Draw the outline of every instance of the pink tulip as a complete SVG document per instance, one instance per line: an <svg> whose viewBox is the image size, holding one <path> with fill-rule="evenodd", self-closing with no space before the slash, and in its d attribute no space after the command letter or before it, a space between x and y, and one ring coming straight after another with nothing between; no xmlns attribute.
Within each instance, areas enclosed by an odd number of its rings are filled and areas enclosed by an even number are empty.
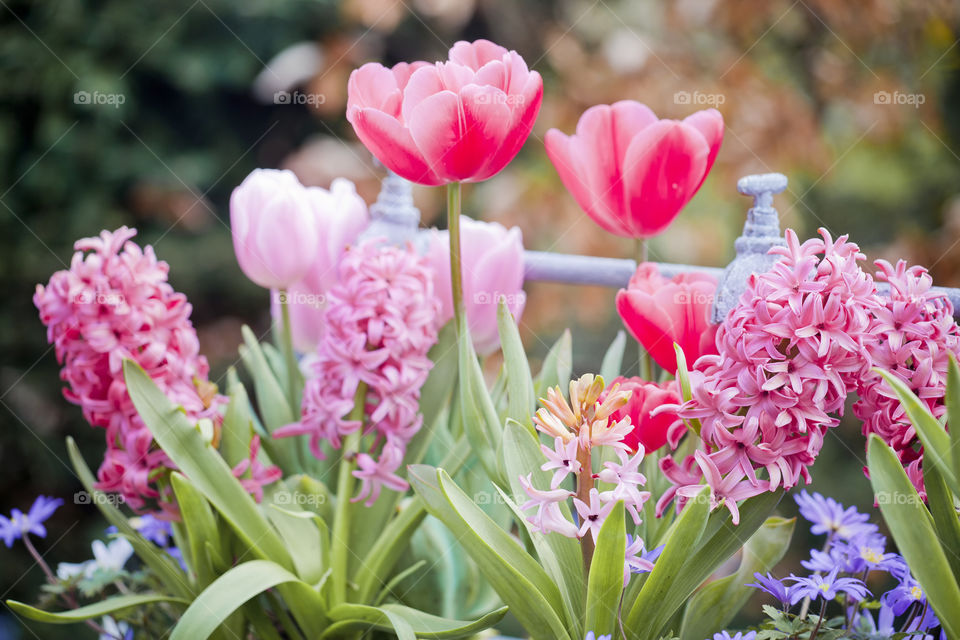
<svg viewBox="0 0 960 640"><path fill-rule="evenodd" d="M486 355L495 351L499 346L497 315L499 301L502 297L514 318L518 319L526 302L523 289L524 269L522 236L519 228L515 227L508 230L501 224L476 221L466 217L461 217L463 286L466 315L473 342L478 353ZM448 232L434 230L430 233L427 254L427 259L434 273L434 288L441 301L441 309L437 321L441 326L453 317L449 245Z"/></svg>
<svg viewBox="0 0 960 640"><path fill-rule="evenodd" d="M716 327L708 322L717 284L717 279L704 273L683 273L668 280L662 277L653 263L641 263L626 289L619 290L616 300L617 310L626 327L663 369L673 374L677 371L674 343L680 344L689 367L702 355L718 353L715 343Z"/></svg>
<svg viewBox="0 0 960 640"><path fill-rule="evenodd" d="M289 306L293 344L300 353L310 353L314 351L324 333L325 322L326 294L337 281L338 265L347 246L354 243L370 222L367 204L357 193L353 182L343 178L337 178L332 183L329 191L318 187L307 187L306 191L318 223L319 244L315 260L302 279L289 286L286 299ZM280 317L280 292L274 291L271 297L271 312L277 322Z"/></svg>
<svg viewBox="0 0 960 640"><path fill-rule="evenodd" d="M575 135L567 136L555 129L548 130L545 141L546 150L564 184L587 214L604 229L616 235L637 238L646 238L661 234L698 190L712 166L722 141L724 126L721 114L714 109L700 111L681 121L658 118L646 105L633 101L623 101L608 105L590 107L580 118Z"/></svg>
<svg viewBox="0 0 960 640"><path fill-rule="evenodd" d="M404 178L420 184L433 185L455 182L475 182L487 179L499 172L517 153L529 135L542 102L542 79L538 73L529 70L521 55L485 40L457 42L449 52L449 60L431 65L421 62L411 64L401 63L390 69L376 63L369 63L352 72L348 85L347 117L362 142L387 167Z"/></svg>
<svg viewBox="0 0 960 640"><path fill-rule="evenodd" d="M240 266L246 276L255 283L266 288L284 289L302 278L316 259L319 242L319 226L307 191L290 170L255 169L232 193L230 203L231 228L235 253Z"/></svg>
<svg viewBox="0 0 960 640"><path fill-rule="evenodd" d="M678 405L682 402L676 381L659 384L646 381L638 377L618 377L610 384L619 384L621 390L630 392L630 396L626 404L611 415L611 422L618 422L628 416L633 426L631 431L622 441L634 452L638 450L638 445L642 445L647 453L653 452L662 447L669 441L674 449L684 432L684 424L674 411L663 411L651 416L651 412L661 405L674 404Z"/></svg>

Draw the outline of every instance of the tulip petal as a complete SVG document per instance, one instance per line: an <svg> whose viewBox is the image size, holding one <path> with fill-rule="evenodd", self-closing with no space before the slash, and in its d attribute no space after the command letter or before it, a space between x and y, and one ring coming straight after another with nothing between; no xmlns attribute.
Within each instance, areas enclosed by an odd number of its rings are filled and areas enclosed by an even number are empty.
<svg viewBox="0 0 960 640"><path fill-rule="evenodd" d="M724 133L724 123L722 115L715 109L705 109L697 112L685 118L683 122L693 127L703 135L709 148L709 152L703 178L697 186L697 190L711 169L721 146Z"/></svg>
<svg viewBox="0 0 960 640"><path fill-rule="evenodd" d="M468 67L476 71L492 60L501 60L509 53L507 49L488 40L479 39L473 42L461 41L456 42L450 50L448 56L449 60Z"/></svg>
<svg viewBox="0 0 960 640"><path fill-rule="evenodd" d="M659 308L650 296L640 291L620 290L616 298L617 311L631 335L643 346L654 360L664 369L671 372L676 371L676 358L673 346L674 338L670 332L673 323L669 315Z"/></svg>
<svg viewBox="0 0 960 640"><path fill-rule="evenodd" d="M624 159L623 174L627 204L630 211L642 211L645 215L632 217L634 236L649 237L658 234L668 226L694 194L702 181L705 173L708 149L702 134L692 127L679 122L666 120L657 122L641 131L629 145Z"/></svg>
<svg viewBox="0 0 960 640"><path fill-rule="evenodd" d="M378 63L368 63L351 72L348 83L348 93L347 120L353 123L356 112L365 108L377 109L391 116L395 117L399 116L402 93L393 71Z"/></svg>
<svg viewBox="0 0 960 640"><path fill-rule="evenodd" d="M355 113L354 129L361 141L371 152L374 156L388 168L402 177L413 182L430 186L440 185L445 182L428 165L415 144L410 131L402 126L395 118L375 109L361 109Z"/></svg>

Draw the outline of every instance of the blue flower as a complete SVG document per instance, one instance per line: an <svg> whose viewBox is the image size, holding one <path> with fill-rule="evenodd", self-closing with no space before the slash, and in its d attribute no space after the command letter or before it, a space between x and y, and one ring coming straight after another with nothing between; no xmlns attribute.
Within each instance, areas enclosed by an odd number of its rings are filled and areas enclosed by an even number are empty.
<svg viewBox="0 0 960 640"><path fill-rule="evenodd" d="M786 578L795 581L791 588L791 604L795 604L807 596L812 600L821 598L828 601L836 598L839 593L845 593L855 601L862 600L869 592L862 581L854 578L838 577L839 568L835 568L825 576L815 574L805 578L793 576Z"/></svg>
<svg viewBox="0 0 960 640"><path fill-rule="evenodd" d="M802 516L807 520L812 523L811 532L815 534L834 534L841 539L848 540L858 535L877 532L877 526L868 522L870 516L858 512L854 507L846 507L831 498L826 498L818 493L810 494L805 490L794 497Z"/></svg>
<svg viewBox="0 0 960 640"><path fill-rule="evenodd" d="M826 551L814 550L811 551L811 557L809 560L801 561L801 565L809 571L827 573L837 568L842 572L852 573L854 572L851 566L848 547L842 543L832 543Z"/></svg>
<svg viewBox="0 0 960 640"><path fill-rule="evenodd" d="M785 584L782 580L778 580L768 573L764 575L756 572L754 575L756 582L745 585L759 589L773 596L785 606L790 602L793 588Z"/></svg>
<svg viewBox="0 0 960 640"><path fill-rule="evenodd" d="M8 548L12 546L13 542L23 536L31 533L40 537L46 537L47 533L43 523L64 503L61 499L50 498L42 495L37 497L26 515L18 509L13 509L10 517L0 516L0 536Z"/></svg>
<svg viewBox="0 0 960 640"><path fill-rule="evenodd" d="M585 636L584 640L612 640L612 635L608 634L607 635L595 636L595 633L593 631L589 631Z"/></svg>
<svg viewBox="0 0 960 640"><path fill-rule="evenodd" d="M926 604L926 599L925 594L918 582L911 576L906 576L897 586L884 594L881 598L881 602L891 608L896 616L902 615L913 603Z"/></svg>
<svg viewBox="0 0 960 640"><path fill-rule="evenodd" d="M740 632L736 632L733 636L727 631L721 631L713 635L712 640L754 640L756 636L756 631Z"/></svg>
<svg viewBox="0 0 960 640"><path fill-rule="evenodd" d="M170 522L161 520L150 514L146 514L139 517L134 523L136 530L145 538L160 547L166 547L172 536L172 526Z"/></svg>
<svg viewBox="0 0 960 640"><path fill-rule="evenodd" d="M860 573L864 571L881 570L896 574L902 572L905 567L904 560L896 553L885 553L886 539L883 535L876 533L855 536L851 541L845 544L849 568L845 570L851 573Z"/></svg>

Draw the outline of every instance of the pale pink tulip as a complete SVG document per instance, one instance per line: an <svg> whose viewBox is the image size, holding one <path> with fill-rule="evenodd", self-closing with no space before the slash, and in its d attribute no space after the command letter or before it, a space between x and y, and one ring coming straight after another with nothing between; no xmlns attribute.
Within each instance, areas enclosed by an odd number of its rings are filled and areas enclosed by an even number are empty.
<svg viewBox="0 0 960 640"><path fill-rule="evenodd" d="M449 60L431 65L421 62L397 65L390 69L376 63L369 63L352 72L348 85L347 117L362 142L385 166L406 179L425 185L482 181L499 172L517 153L529 135L542 102L542 79L538 73L529 69L520 55L486 40L457 42L449 52Z"/></svg>
<svg viewBox="0 0 960 640"><path fill-rule="evenodd" d="M584 211L605 230L620 236L639 238L653 237L665 230L700 187L713 164L722 141L724 126L721 114L713 108L698 112L681 121L660 119L646 105L633 101L622 101L609 105L598 105L590 108L580 117L575 135L568 136L555 129L548 130L545 140L546 151L567 188Z"/></svg>
<svg viewBox="0 0 960 640"><path fill-rule="evenodd" d="M319 225L306 189L290 170L255 169L233 192L230 201L231 232L237 260L245 275L256 284L266 288L284 289L304 277L316 258L319 242Z"/></svg>
<svg viewBox="0 0 960 640"><path fill-rule="evenodd" d="M499 300L503 299L514 318L518 320L525 304L525 295L523 289L524 269L522 236L519 227L507 229L499 223L478 221L461 216L461 233L464 306L472 339L477 352L484 355L494 352L499 346L497 315ZM428 261L434 273L434 287L442 305L438 320L441 325L453 317L449 245L449 232L435 230L430 233L427 254Z"/></svg>

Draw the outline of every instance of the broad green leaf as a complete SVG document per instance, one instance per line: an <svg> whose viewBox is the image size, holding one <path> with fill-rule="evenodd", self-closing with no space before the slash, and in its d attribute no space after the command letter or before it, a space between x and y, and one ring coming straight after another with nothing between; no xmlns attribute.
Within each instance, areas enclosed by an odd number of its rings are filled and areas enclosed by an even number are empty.
<svg viewBox="0 0 960 640"><path fill-rule="evenodd" d="M603 358L600 370L600 375L609 383L622 374L622 364L626 343L626 335L623 330L619 330L616 336L607 350Z"/></svg>
<svg viewBox="0 0 960 640"><path fill-rule="evenodd" d="M536 408L536 401L529 363L522 344L516 322L502 298L498 305L498 327L503 355L508 398L508 410L507 415L526 427L533 433L531 418Z"/></svg>
<svg viewBox="0 0 960 640"><path fill-rule="evenodd" d="M186 478L178 472L173 472L170 477L187 535L187 546L184 550L192 561L201 586L205 587L215 579L213 565L223 566L225 562L219 547L220 536L215 516L206 498L190 484Z"/></svg>
<svg viewBox="0 0 960 640"><path fill-rule="evenodd" d="M15 600L7 600L6 603L14 613L27 618L41 622L55 624L70 624L117 613L133 607L160 602L170 602L184 605L189 604L189 600L160 594L139 594L137 595L121 595L75 609L61 612L48 612Z"/></svg>
<svg viewBox="0 0 960 640"><path fill-rule="evenodd" d="M584 580L582 555L578 541L558 534L544 534L534 529L522 512L517 509L517 519L527 530L541 564L559 588L569 617L579 626L571 631L582 636L585 630L579 628L584 602ZM514 496L524 496L525 492L519 480L520 476L530 474L533 484L540 488L548 488L553 474L540 468L545 459L537 439L518 423L508 420L504 432L503 448L504 466L510 483L509 487ZM564 504L561 508L567 518L570 514Z"/></svg>
<svg viewBox="0 0 960 640"><path fill-rule="evenodd" d="M226 618L253 597L267 590L287 583L307 601L315 605L315 610L297 612L305 607L291 608L298 621L313 638L324 629L324 618L319 595L308 585L278 564L265 560L255 560L238 565L224 574L200 594L183 615L172 632L169 640L206 640Z"/></svg>
<svg viewBox="0 0 960 640"><path fill-rule="evenodd" d="M956 495L960 495L960 483L955 475L950 446L950 437L939 422L905 383L888 372L875 368L874 371L878 372L897 395L917 433L924 447L924 463L936 465L946 483Z"/></svg>
<svg viewBox="0 0 960 640"><path fill-rule="evenodd" d="M718 629L726 628L753 593L754 589L745 585L752 581L754 572L764 573L771 570L780 560L787 551L794 528L795 520L772 517L768 519L743 547L743 554L737 572L706 584L688 602L684 613L680 636L684 640L700 640L710 636Z"/></svg>
<svg viewBox="0 0 960 640"><path fill-rule="evenodd" d="M112 504L107 495L94 488L96 481L92 473L86 464L74 440L68 436L66 440L69 457L81 483L88 494L109 523L117 528L118 532L129 540L139 558L146 564L167 589L175 595L187 599L192 599L195 591L187 576L171 556L143 537L133 528L124 514Z"/></svg>
<svg viewBox="0 0 960 640"><path fill-rule="evenodd" d="M960 368L952 351L948 356L948 372L945 399L945 403L947 407L948 425L960 425ZM950 450L953 454L952 458L953 464L952 470L955 477L960 481L960 427L951 430L949 434L950 438Z"/></svg>
<svg viewBox="0 0 960 640"><path fill-rule="evenodd" d="M540 372L534 382L535 393L536 397L545 397L547 389L558 385L566 393L572 373L572 338L569 329L565 329L563 333L547 354L542 364Z"/></svg>
<svg viewBox="0 0 960 640"><path fill-rule="evenodd" d="M501 529L452 482L445 472L423 465L410 467L409 474L412 487L424 501L429 512L443 522L460 543L464 550L472 556L481 572L525 628L538 640L573 640L568 632L569 621L565 622L561 598L557 588L537 562L523 550L511 536Z"/></svg>
<svg viewBox="0 0 960 640"><path fill-rule="evenodd" d="M242 333L245 350L242 354L244 362L253 379L260 414L264 420L265 426L270 432L293 421L297 418L292 414L281 384L269 364L258 340L249 327L243 326Z"/></svg>
<svg viewBox="0 0 960 640"><path fill-rule="evenodd" d="M633 638L656 640L663 626L674 613L675 608L671 609L672 603L667 597L671 587L681 573L686 560L690 557L690 551L696 547L706 526L709 513L709 487L705 486L698 495L687 503L676 522L662 552L625 619L624 625Z"/></svg>
<svg viewBox="0 0 960 640"><path fill-rule="evenodd" d="M224 460L204 439L196 427L192 425L183 412L172 404L137 363L127 359L124 363L126 385L137 411L161 447L196 489L204 495L233 527L241 539L264 558L269 559L288 569L293 569L292 561L282 541L263 515L254 501L234 476Z"/></svg>
<svg viewBox="0 0 960 640"><path fill-rule="evenodd" d="M949 637L960 638L960 591L948 560L933 528L933 520L906 474L895 453L875 434L871 434L868 445L868 464L871 480L881 511L899 549L922 588ZM946 543L955 545L956 541Z"/></svg>
<svg viewBox="0 0 960 640"><path fill-rule="evenodd" d="M587 589L585 616L585 629L594 631L596 635L616 633L618 612L623 585L626 543L625 520L625 510L622 502L618 502L604 522L597 537L596 548L590 567Z"/></svg>
<svg viewBox="0 0 960 640"><path fill-rule="evenodd" d="M501 479L495 454L500 444L502 428L499 417L489 393L475 352L473 348L465 316L461 321L461 328L459 341L459 379L460 401L464 431L474 452L491 479Z"/></svg>
<svg viewBox="0 0 960 640"><path fill-rule="evenodd" d="M330 611L330 616L335 622L326 632L323 637L338 637L351 631L364 631L374 629L389 631L395 629L395 623L398 619L403 621L416 638L429 639L461 638L471 636L490 627L500 621L508 610L504 606L474 621L455 620L431 615L402 605L388 604L375 607L353 604L342 604Z"/></svg>
<svg viewBox="0 0 960 640"><path fill-rule="evenodd" d="M243 460L249 458L253 430L249 399L242 384L238 382L230 388L230 400L224 415L221 436L220 453L229 466L233 467Z"/></svg>
<svg viewBox="0 0 960 640"><path fill-rule="evenodd" d="M939 539L944 542L943 549L948 559L955 578L960 582L960 520L957 513L954 497L946 485L936 465L927 465L923 470L925 488L927 496L927 505L933 519L936 532Z"/></svg>
<svg viewBox="0 0 960 640"><path fill-rule="evenodd" d="M319 582L325 570L324 557L327 552L327 544L323 535L326 529L325 523L314 513L310 511L286 509L272 503L267 509L267 515L284 540L295 565L297 575L306 583L313 585Z"/></svg>

